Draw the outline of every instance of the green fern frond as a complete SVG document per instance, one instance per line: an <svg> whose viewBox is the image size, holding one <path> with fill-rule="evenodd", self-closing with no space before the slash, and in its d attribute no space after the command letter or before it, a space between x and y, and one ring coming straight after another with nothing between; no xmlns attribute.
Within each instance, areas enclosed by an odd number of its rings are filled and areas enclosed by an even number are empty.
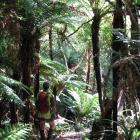
<svg viewBox="0 0 140 140"><path fill-rule="evenodd" d="M13 79L8 77L1 73L0 76L0 96L1 98L5 98L9 100L9 101L13 101L14 100L16 104L23 105L22 101L21 100L12 88L12 87L16 87L17 89L21 89L27 92L27 93L31 93L31 90L26 86L19 81L17 81Z"/></svg>
<svg viewBox="0 0 140 140"><path fill-rule="evenodd" d="M98 98L95 94L94 96L87 93L85 93L81 90L77 91L72 91L68 90L68 93L64 94L60 94L59 98L62 103L70 109L71 109L71 111L75 113L79 119L83 119L82 118L90 116L92 114L94 114L98 112L99 110L98 105L99 107L98 102Z"/></svg>
<svg viewBox="0 0 140 140"><path fill-rule="evenodd" d="M46 59L42 57L41 56L40 69L40 73L46 77L47 74L50 78L50 76L53 78L57 79L61 74L62 73L63 73L63 75L66 70L65 66L62 64L58 62L49 60L50 59Z"/></svg>
<svg viewBox="0 0 140 140"><path fill-rule="evenodd" d="M6 76L0 74L0 81L10 86L23 87L24 89L25 86L20 82Z"/></svg>
<svg viewBox="0 0 140 140"><path fill-rule="evenodd" d="M43 65L52 69L57 69L59 71L65 71L66 69L64 65L56 61L52 61L49 59L47 59L43 57L41 57L41 62L39 62Z"/></svg>
<svg viewBox="0 0 140 140"><path fill-rule="evenodd" d="M83 92L79 92L78 94L80 98L80 103L78 107L78 109L80 112L80 116L82 117L90 115L90 114L94 108L94 106L97 106L98 99L96 98L94 97L96 96L93 96L87 93L86 94Z"/></svg>
<svg viewBox="0 0 140 140"><path fill-rule="evenodd" d="M15 91L10 87L14 86L18 87L17 86L21 88L22 86L24 89L24 86L19 82L4 75L5 74L0 74L0 99L5 99L10 102L14 100L14 102L18 105L22 105L23 107L23 103L22 100L17 96L19 95L16 95Z"/></svg>
<svg viewBox="0 0 140 140"><path fill-rule="evenodd" d="M90 86L89 85L82 81L76 80L72 80L72 79L66 82L68 83L68 84L73 86L81 88L86 86Z"/></svg>
<svg viewBox="0 0 140 140"><path fill-rule="evenodd" d="M5 84L1 82L0 83L0 98L10 100L8 101L13 101L13 99L15 103L19 105L23 105L23 103L21 99L15 94L14 90Z"/></svg>
<svg viewBox="0 0 140 140"><path fill-rule="evenodd" d="M19 124L15 126L6 126L5 129L0 129L0 139L3 140L24 140L30 137L31 135L31 129L30 125L25 124L27 125Z"/></svg>

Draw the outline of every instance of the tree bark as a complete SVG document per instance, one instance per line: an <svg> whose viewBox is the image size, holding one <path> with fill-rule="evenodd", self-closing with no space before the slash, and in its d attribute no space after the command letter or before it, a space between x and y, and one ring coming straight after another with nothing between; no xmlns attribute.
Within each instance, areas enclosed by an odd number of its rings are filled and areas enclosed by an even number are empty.
<svg viewBox="0 0 140 140"><path fill-rule="evenodd" d="M131 38L132 42L131 45L130 52L132 55L139 54L140 52L139 48L140 44L138 41L140 40L139 32L140 30L138 20L139 10L138 12L137 7L132 4L132 0L129 5L132 12L133 18L130 14L131 26Z"/></svg>
<svg viewBox="0 0 140 140"><path fill-rule="evenodd" d="M39 77L40 73L39 75L39 69L40 63L39 58L40 44L39 38L40 36L40 31L37 27L35 34L35 42L36 42L35 46L35 50L34 51L36 55L35 60L34 73L35 71L34 76L35 74L34 85L34 96L36 100L37 98L37 96L39 92ZM35 101L35 103L37 107L37 103Z"/></svg>
<svg viewBox="0 0 140 140"><path fill-rule="evenodd" d="M10 61L11 59L12 64L11 69L12 67L12 74L13 72L12 78L16 80L20 80L20 76L19 59L19 54L20 38L20 25L19 21L17 17L16 0L8 0L1 2L6 4L5 5L3 8L4 9L3 11L5 15L4 19L2 20L4 21L3 26L3 31L7 31L12 39L12 43L8 46L7 50L7 54ZM14 102L15 101L11 101L9 105L10 107L10 119L11 124L13 124L17 123L16 106ZM12 87L16 92L18 94L19 89L16 88L18 87L13 86Z"/></svg>
<svg viewBox="0 0 140 140"><path fill-rule="evenodd" d="M53 52L52 48L53 44L51 43L53 43L52 32L52 24L50 24L49 29L49 51L50 59L53 60Z"/></svg>
<svg viewBox="0 0 140 140"><path fill-rule="evenodd" d="M91 47L87 48L87 51L86 56L87 58L86 71L87 69L86 74L86 84L89 84L90 80L90 76L91 66L91 48L89 48ZM86 85L85 90L87 93L88 89L88 85Z"/></svg>
<svg viewBox="0 0 140 140"><path fill-rule="evenodd" d="M30 45L31 41L30 43L31 39L32 39L30 34L26 34L22 35L22 37L23 41L22 39L21 55L21 59L22 75L22 80L23 84L29 87L30 87L31 83L31 77L30 79L31 71L31 64L30 60L31 62L30 57L32 56L31 52L32 54L32 49ZM26 99L29 95L29 94L25 92L23 95L23 99Z"/></svg>
<svg viewBox="0 0 140 140"><path fill-rule="evenodd" d="M34 35L34 31L35 31L34 29L33 20L29 18L29 19L26 20L21 23L22 28L21 33L21 43L20 54L21 66L22 82L25 86L26 85L29 89L31 85L31 78L33 63L33 59L34 55L33 50L35 42ZM25 105L24 112L24 123L29 123L30 119L29 121L30 116L29 105L31 93L24 91L22 91L22 98L25 103L26 107Z"/></svg>
<svg viewBox="0 0 140 140"><path fill-rule="evenodd" d="M99 34L100 24L101 18L99 14L93 13L95 14L93 18L92 27L92 40L93 54L93 58L94 68L96 81L97 87L97 91L99 95L99 102L101 113L102 115L103 113L103 109L104 111L103 107L102 96L102 91L101 76L100 68L99 55L100 51L99 46Z"/></svg>

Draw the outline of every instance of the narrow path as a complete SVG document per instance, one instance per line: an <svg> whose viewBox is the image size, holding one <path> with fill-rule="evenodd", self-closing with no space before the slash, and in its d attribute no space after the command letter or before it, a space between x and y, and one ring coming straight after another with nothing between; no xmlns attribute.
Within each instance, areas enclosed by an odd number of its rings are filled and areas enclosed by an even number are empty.
<svg viewBox="0 0 140 140"><path fill-rule="evenodd" d="M67 132L63 134L61 134L54 140L82 140L82 138L84 135L84 133L82 132Z"/></svg>

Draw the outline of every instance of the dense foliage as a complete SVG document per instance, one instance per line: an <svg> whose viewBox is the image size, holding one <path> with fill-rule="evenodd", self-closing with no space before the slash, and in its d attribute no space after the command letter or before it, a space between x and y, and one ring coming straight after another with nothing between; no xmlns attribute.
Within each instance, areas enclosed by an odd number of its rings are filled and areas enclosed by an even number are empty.
<svg viewBox="0 0 140 140"><path fill-rule="evenodd" d="M39 138L38 134L34 130L34 125L35 115L33 115L38 92L42 89L42 83L47 79L50 84L50 90L53 94L53 88L55 87L57 91L56 103L59 116L69 123L61 122L56 128L56 132L67 131L88 131L87 139L129 139L139 139L140 135L139 128L139 120L140 116L139 111L140 90L139 86L140 80L139 35L139 26L140 0L80 0L76 1L72 0L1 0L0 3L0 89L0 138L5 139L32 139L32 137Z"/></svg>

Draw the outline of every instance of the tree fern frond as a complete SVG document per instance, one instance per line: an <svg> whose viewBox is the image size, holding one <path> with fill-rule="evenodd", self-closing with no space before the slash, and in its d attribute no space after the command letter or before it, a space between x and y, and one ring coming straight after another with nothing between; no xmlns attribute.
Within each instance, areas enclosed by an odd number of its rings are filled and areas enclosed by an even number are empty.
<svg viewBox="0 0 140 140"><path fill-rule="evenodd" d="M79 19L82 19L81 16L83 17L84 16L85 18L85 13L79 10L78 8L71 5L67 4L67 2L63 2L57 1L54 2L50 1L39 1L37 2L38 4L38 10L35 11L37 11L36 17L36 21L38 21L38 24L42 25L44 28L44 24L45 26L48 22L55 23L60 23L69 24L74 20L72 19L70 18L75 18L79 17ZM38 12L40 13L39 15ZM43 26L42 24L43 22Z"/></svg>
<svg viewBox="0 0 140 140"><path fill-rule="evenodd" d="M76 80L71 80L73 79L69 80L68 79L67 83L73 86L77 87L81 87L81 88L86 86L90 86L89 85L82 81Z"/></svg>
<svg viewBox="0 0 140 140"><path fill-rule="evenodd" d="M21 83L21 82L8 77L3 74L0 74L0 82L1 82L10 87L12 87L10 86L16 87L25 91L28 93L31 93L31 90L25 85Z"/></svg>
<svg viewBox="0 0 140 140"><path fill-rule="evenodd" d="M52 61L48 59L41 57L41 63L40 61L41 71L43 70L44 71L45 69L46 72L51 74L52 75L56 75L57 74L58 76L58 73L63 72L66 70L65 66L62 64L58 62L54 61Z"/></svg>
<svg viewBox="0 0 140 140"><path fill-rule="evenodd" d="M87 93L86 94L82 91L81 90L77 91L72 91L68 90L68 93L64 94L60 94L59 98L62 103L66 106L71 109L71 111L78 115L79 119L82 119L84 117L88 117L90 115L95 113L99 111L98 104L98 97L95 96L97 95L91 95Z"/></svg>
<svg viewBox="0 0 140 140"><path fill-rule="evenodd" d="M56 61L51 61L50 59L42 58L42 61L40 61L44 64L46 64L46 66L50 66L55 68L56 69L60 71L65 71L66 70L64 65Z"/></svg>
<svg viewBox="0 0 140 140"><path fill-rule="evenodd" d="M0 82L4 83L9 86L14 86L15 87L22 88L24 90L29 90L29 88L23 84L21 82L8 77L0 74Z"/></svg>
<svg viewBox="0 0 140 140"><path fill-rule="evenodd" d="M31 135L31 129L30 125L27 125L19 124L15 126L6 126L5 129L0 129L0 139L3 140L25 140L25 139L30 137Z"/></svg>
<svg viewBox="0 0 140 140"><path fill-rule="evenodd" d="M14 100L16 104L21 105L23 105L23 103L21 99L15 94L14 90L5 84L1 82L0 85L0 98L4 98L10 101L13 101Z"/></svg>

